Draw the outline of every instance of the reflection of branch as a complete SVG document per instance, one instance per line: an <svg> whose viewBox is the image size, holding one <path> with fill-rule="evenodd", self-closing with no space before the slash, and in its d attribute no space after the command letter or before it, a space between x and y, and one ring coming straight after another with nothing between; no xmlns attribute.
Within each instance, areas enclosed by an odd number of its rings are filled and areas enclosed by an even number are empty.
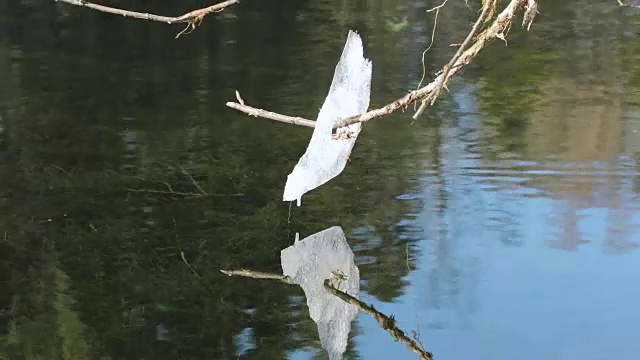
<svg viewBox="0 0 640 360"><path fill-rule="evenodd" d="M138 188L122 188L118 187L118 188L109 187L109 188L131 192L148 193L170 195L189 197L229 197L244 196L244 193L215 194L206 192L198 183L193 176L186 171L183 167L179 166L178 167L183 174L189 178L192 184L198 192L187 192L177 191L166 181L148 181L140 176L128 175L122 174L112 170L106 170L107 173L111 173L116 175L135 179L143 183L152 182L158 184L162 184L167 190L162 190ZM69 178L74 175L56 164L50 166L56 169ZM175 171L176 168L170 165L166 166ZM50 172L49 168L44 170ZM69 185L69 180L65 182Z"/></svg>
<svg viewBox="0 0 640 360"><path fill-rule="evenodd" d="M337 289L331 285L331 279L324 279L324 288L331 294L339 298L345 302L354 306L360 310L370 315L377 320L380 326L391 334L395 340L403 343L411 350L418 354L422 360L432 360L432 354L422 348L413 340L407 337L395 324L395 319L375 310L375 308L364 303L348 294ZM239 270L219 270L223 273L229 276L239 276L257 279L264 279L277 280L287 284L293 284L289 276L250 270L248 269L241 269Z"/></svg>
<svg viewBox="0 0 640 360"><path fill-rule="evenodd" d="M288 276L251 270L247 269L241 269L239 270L219 270L223 273L229 276L239 276L252 278L259 279L266 279L277 280L288 284L292 284L291 280Z"/></svg>
<svg viewBox="0 0 640 360"><path fill-rule="evenodd" d="M390 103L380 108L369 111L363 114L343 119L337 119L333 128L339 128L360 122L364 122L387 115L400 109L406 109L408 105L427 98L439 87L445 87L452 77L462 69L465 65L469 64L488 43L491 40L495 38L504 39L506 33L510 27L516 13L521 10L524 10L524 17L523 26L528 28L533 20L537 9L537 0L512 0L507 6L495 19L491 25L477 36L475 41L463 52L449 69L446 77L443 71L429 84L419 89L410 92L405 96ZM243 112L256 116L259 115L255 108L247 107L242 104L232 102L228 102L226 105ZM271 114L284 117L283 115L272 113ZM266 118L273 119L271 116Z"/></svg>
<svg viewBox="0 0 640 360"><path fill-rule="evenodd" d="M82 0L55 0L78 6L86 7L103 12L152 21L163 22L170 24L177 23L188 23L187 27L175 37L177 37L186 31L190 27L195 30L196 25L200 23L207 14L214 12L219 12L228 6L233 5L239 2L239 0L227 0L217 4L204 8L198 9L177 17L170 17L151 14L147 13L143 13L126 10L96 4Z"/></svg>
<svg viewBox="0 0 640 360"><path fill-rule="evenodd" d="M619 5L619 6L623 7L640 8L640 5L634 5L626 4L622 1L621 0L617 0L617 1Z"/></svg>
<svg viewBox="0 0 640 360"><path fill-rule="evenodd" d="M328 279L324 281L324 287L328 292L346 302L358 308L362 311L372 316L384 330L388 331L393 337L397 341L404 343L408 348L419 355L421 359L428 360L432 360L432 354L422 348L413 340L407 337L395 324L395 320L392 316L390 317L378 311L372 306L368 305L346 293L335 288L330 284L330 280Z"/></svg>
<svg viewBox="0 0 640 360"><path fill-rule="evenodd" d="M260 117L277 121L298 125L310 127L312 128L315 127L315 121L314 121L299 117L294 117L283 115L268 111L262 109L256 108L242 104L231 102L226 103L227 106L256 117Z"/></svg>

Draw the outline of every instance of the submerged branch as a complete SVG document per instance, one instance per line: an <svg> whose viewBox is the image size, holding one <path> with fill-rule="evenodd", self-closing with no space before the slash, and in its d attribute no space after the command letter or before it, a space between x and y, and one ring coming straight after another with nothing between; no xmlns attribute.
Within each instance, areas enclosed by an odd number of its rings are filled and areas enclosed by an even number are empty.
<svg viewBox="0 0 640 360"><path fill-rule="evenodd" d="M211 6L194 10L183 15L175 17L171 17L145 13L137 12L100 5L82 0L54 0L57 2L62 2L73 5L90 8L102 12L130 17L171 24L178 23L188 23L187 27L176 36L176 38L190 28L193 29L202 21L205 16L213 12L220 12L225 8L232 5L237 4L240 0L227 0Z"/></svg>
<svg viewBox="0 0 640 360"><path fill-rule="evenodd" d="M158 162L165 165L170 170L178 171L188 178L192 185L197 191L181 191L175 190L173 186L167 181L153 181L154 183L161 184L166 190L153 189L141 187L137 188L133 187L121 188L117 189L129 192L148 193L158 194L179 196L196 198L207 197L229 197L244 196L244 193L210 193L204 190L200 184L196 180L193 175L181 166L174 166L160 162ZM124 175L133 178L141 182L146 182L148 181L138 176ZM109 171L120 176L122 175L114 171Z"/></svg>
<svg viewBox="0 0 640 360"><path fill-rule="evenodd" d="M480 25L484 23L487 15L495 10L496 3L495 0L485 0L480 16L477 19L473 27L462 44L449 62L442 70L442 76L438 82L436 88L427 96L422 100L422 104L416 112L413 117L415 119L420 116L427 106L434 104L442 89L448 83L451 76L450 72L452 68L457 62L464 50L466 50L474 35L478 32Z"/></svg>
<svg viewBox="0 0 640 360"><path fill-rule="evenodd" d="M432 354L419 346L416 341L406 336L403 331L398 328L395 324L395 320L393 316L388 316L378 311L372 306L368 305L352 296L335 288L330 284L330 280L328 279L324 281L324 287L329 293L358 308L362 311L368 314L378 321L380 327L389 332L395 340L403 343L411 350L420 356L421 359L428 360L432 360Z"/></svg>
<svg viewBox="0 0 640 360"><path fill-rule="evenodd" d="M409 105L426 99L439 88L446 87L451 78L462 69L465 65L469 64L488 43L492 39L497 38L505 40L506 34L512 25L513 19L519 11L524 10L523 27L529 28L537 12L537 0L511 0L507 6L495 19L488 28L479 34L470 46L459 55L454 63L449 68L447 72L447 65L434 80L426 86L410 92L406 95L380 108L371 110L363 114L335 121L334 128L340 128L360 122L364 122L387 115L400 109L406 109ZM243 104L228 102L227 106L254 116L260 115L256 110ZM293 118L267 111L271 116L265 118L274 120L274 117ZM297 118L306 122L313 123L312 120ZM284 122L295 123L290 121Z"/></svg>

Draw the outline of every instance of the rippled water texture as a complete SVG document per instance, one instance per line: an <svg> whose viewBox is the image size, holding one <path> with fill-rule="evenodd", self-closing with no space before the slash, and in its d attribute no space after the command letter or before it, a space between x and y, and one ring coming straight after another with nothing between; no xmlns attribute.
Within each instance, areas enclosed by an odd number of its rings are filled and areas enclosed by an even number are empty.
<svg viewBox="0 0 640 360"><path fill-rule="evenodd" d="M640 349L640 124L640 9L619 8L615 1L540 1L540 11L529 33L514 25L505 42L494 42L454 80L445 94L414 123L411 110L365 124L343 174L306 195L300 208L281 201L285 178L305 151L312 130L250 117L224 106L239 91L247 104L314 120L326 95L349 28L362 34L366 57L373 61L371 107L379 107L417 87L423 74L422 52L430 45L434 14L424 12L439 1L341 1L249 0L206 18L195 32L173 39L182 27L112 16L51 1L0 0L0 359L300 359L325 358L301 288L277 282L224 276L218 269L243 268L280 273L280 251L293 243L296 232L303 238L333 226L341 226L360 271L360 299L393 316L410 337L417 337L438 360L477 359L636 359ZM439 16L435 42L424 58L427 81L449 60L477 15L461 1L450 1ZM371 318L361 312L352 324L345 359L415 359L415 355L393 339ZM203 1L109 3L141 11L175 15L203 5Z"/></svg>

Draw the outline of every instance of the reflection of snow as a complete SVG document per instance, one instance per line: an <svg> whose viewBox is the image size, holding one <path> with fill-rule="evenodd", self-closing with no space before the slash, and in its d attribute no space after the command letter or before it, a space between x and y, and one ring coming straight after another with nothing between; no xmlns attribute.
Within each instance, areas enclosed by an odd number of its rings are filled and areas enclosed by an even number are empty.
<svg viewBox="0 0 640 360"><path fill-rule="evenodd" d="M296 199L299 207L303 194L327 182L341 173L345 166L361 128L361 123L337 129L335 135L331 132L336 120L360 114L366 112L370 99L370 90L372 63L363 57L363 47L361 38L357 33L350 31L341 57L336 67L333 80L328 94L318 116L308 148L288 177L283 194L283 201L292 201Z"/></svg>
<svg viewBox="0 0 640 360"><path fill-rule="evenodd" d="M281 251L281 258L283 274L290 277L292 282L301 286L305 294L311 318L316 322L322 347L328 352L330 359L340 359L346 349L348 336L352 322L358 312L357 308L328 293L324 288L324 279L331 279L332 285L354 297L358 298L359 292L359 271L354 262L353 252L347 243L344 233L340 227L335 226L312 235L302 240L296 239L295 244Z"/></svg>

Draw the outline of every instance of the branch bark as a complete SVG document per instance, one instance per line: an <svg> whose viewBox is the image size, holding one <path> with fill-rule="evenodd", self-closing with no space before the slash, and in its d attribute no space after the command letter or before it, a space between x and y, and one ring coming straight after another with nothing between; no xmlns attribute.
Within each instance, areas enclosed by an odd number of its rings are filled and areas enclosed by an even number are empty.
<svg viewBox="0 0 640 360"><path fill-rule="evenodd" d="M299 117L295 117L283 115L269 111L249 106L242 104L231 102L226 103L227 106L248 114L252 116L264 118L287 123L314 128L315 126L315 121L314 121Z"/></svg>
<svg viewBox="0 0 640 360"><path fill-rule="evenodd" d="M324 281L324 287L327 292L356 307L360 310L368 314L375 319L376 319L380 327L390 333L394 340L402 342L408 348L419 356L421 360L432 360L433 358L431 353L425 350L417 344L416 340L411 339L405 335L404 331L403 331L395 325L395 320L393 316L388 316L377 310L372 306L367 304L344 292L332 286L329 279Z"/></svg>
<svg viewBox="0 0 640 360"><path fill-rule="evenodd" d="M619 6L623 7L640 8L640 5L633 5L624 3L622 0L617 0L617 2L619 5Z"/></svg>
<svg viewBox="0 0 640 360"><path fill-rule="evenodd" d="M62 2L73 5L90 8L102 12L120 15L126 17L130 17L171 24L178 23L188 23L186 28L175 37L178 37L190 27L195 30L196 25L200 23L205 16L213 12L219 12L223 10L227 7L238 3L240 0L227 0L211 6L194 10L183 15L175 17L169 17L146 13L137 12L100 5L82 0L54 0L57 2Z"/></svg>
<svg viewBox="0 0 640 360"><path fill-rule="evenodd" d="M491 39L498 38L505 41L506 34L512 25L513 19L518 12L524 9L523 27L529 28L537 12L537 0L511 0L507 6L495 19L488 28L479 34L471 45L459 55L447 71L447 65L434 80L426 86L410 92L406 95L380 108L369 111L363 114L344 119L337 119L334 128L339 128L360 122L364 122L387 115L401 109L405 109L411 104L426 99L434 93L438 87L446 87L451 78L461 70L465 65L469 64L488 43ZM233 108L257 117L261 112L255 110L267 111L228 101L226 105ZM276 116L286 118L292 118L287 116L269 112L273 116L264 118L272 119ZM308 119L296 118L304 121L309 126L313 121ZM290 121L284 122L295 123Z"/></svg>

